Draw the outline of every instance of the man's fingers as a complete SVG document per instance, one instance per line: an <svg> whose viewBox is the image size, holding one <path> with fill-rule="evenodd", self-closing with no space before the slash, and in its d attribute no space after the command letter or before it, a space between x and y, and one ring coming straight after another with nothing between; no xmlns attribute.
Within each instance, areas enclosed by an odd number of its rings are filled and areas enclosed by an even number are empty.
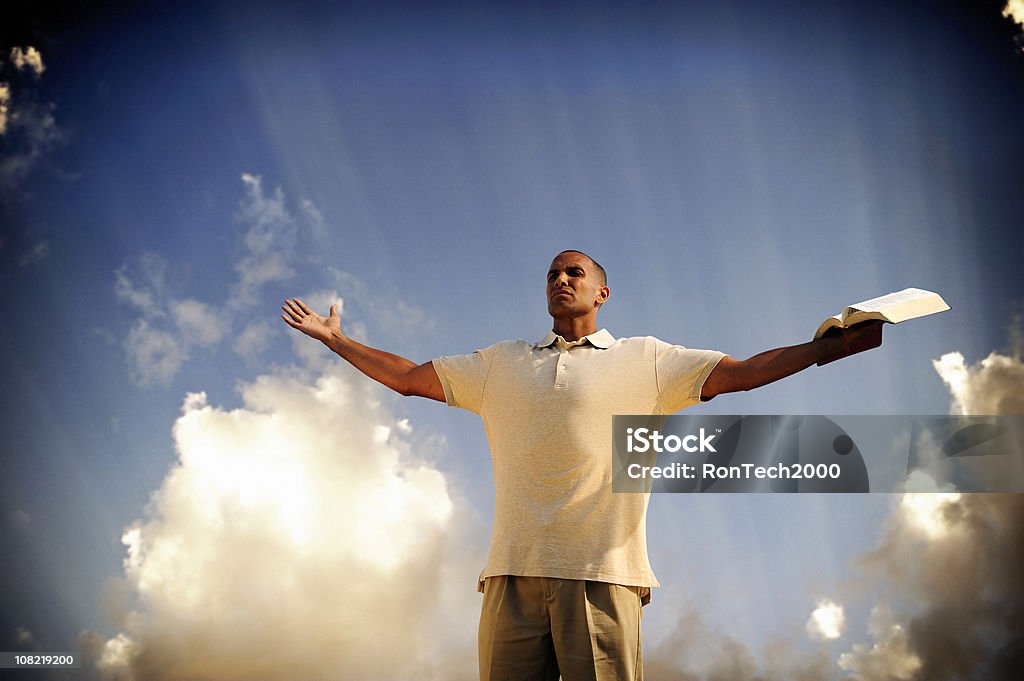
<svg viewBox="0 0 1024 681"><path fill-rule="evenodd" d="M308 315L313 314L312 310L305 305L300 299L294 297L294 301L297 305L299 309L303 312Z"/></svg>
<svg viewBox="0 0 1024 681"><path fill-rule="evenodd" d="M286 305L281 308L290 318L296 322L301 322L304 316L301 310L290 301L286 301Z"/></svg>

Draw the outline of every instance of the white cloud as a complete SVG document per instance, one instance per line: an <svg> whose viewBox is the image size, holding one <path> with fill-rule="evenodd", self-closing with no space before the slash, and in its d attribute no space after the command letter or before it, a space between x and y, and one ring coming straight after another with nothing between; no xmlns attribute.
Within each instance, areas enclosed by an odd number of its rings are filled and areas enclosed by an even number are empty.
<svg viewBox="0 0 1024 681"><path fill-rule="evenodd" d="M130 260L116 271L114 289L117 299L135 310L139 316L129 331L124 344L136 381L142 385L167 384L187 362L193 349L199 347L213 347L220 343L233 328L233 314L193 298L176 298L168 279L169 264L157 254L148 253Z"/></svg>
<svg viewBox="0 0 1024 681"><path fill-rule="evenodd" d="M851 652L842 654L839 659L839 667L853 674L853 678L859 681L908 681L915 678L922 665L922 660L913 651L910 646L905 626L896 622L889 609L883 606L873 608L869 620L868 630L874 641L871 645L856 644Z"/></svg>
<svg viewBox="0 0 1024 681"><path fill-rule="evenodd" d="M172 309L172 314L184 343L190 345L207 346L216 344L225 336L229 325L226 320L217 312L204 303L191 299L174 302Z"/></svg>
<svg viewBox="0 0 1024 681"><path fill-rule="evenodd" d="M315 204L310 199L302 199L300 205L307 222L310 227L314 239L318 241L324 239L327 235L325 223L322 214Z"/></svg>
<svg viewBox="0 0 1024 681"><path fill-rule="evenodd" d="M1016 314L1009 325L1010 351L1006 354L993 352L980 362L972 366L968 365L962 353L950 352L933 361L934 368L950 390L952 398L951 415L966 415L1024 414L1024 320Z"/></svg>
<svg viewBox="0 0 1024 681"><path fill-rule="evenodd" d="M264 194L261 177L245 173L241 178L246 187L246 193L239 205L237 218L246 228L242 236L243 252L235 267L239 278L233 289L231 304L240 307L251 304L255 299L258 289L267 283L284 280L293 274L292 264L295 258L295 230L294 221L285 204L283 192L279 186L270 197Z"/></svg>
<svg viewBox="0 0 1024 681"><path fill-rule="evenodd" d="M953 414L974 415L1001 414L1024 414L1024 363L1019 356L1009 356L993 352L976 365L968 366L963 355L952 351L933 361L933 366L950 389L953 399L951 410Z"/></svg>
<svg viewBox="0 0 1024 681"><path fill-rule="evenodd" d="M1024 415L1024 335L1020 316L1013 318L1009 328L1010 346L1009 352L992 352L979 362L970 365L961 352L950 352L933 361L933 367L946 385L951 395L950 414L955 416ZM956 458L958 477L964 489L1015 489L1019 484L1024 471L1017 457L1002 457L999 463L986 463L987 456ZM918 458L917 465L924 471L929 471L937 480L949 480L952 460L945 450L945 445L923 432L922 438L914 443ZM938 491L934 482L923 471L917 480L907 480L921 487L917 490L907 487L907 491ZM947 492L957 491L954 487L944 483L940 491ZM962 446L969 447L964 440Z"/></svg>
<svg viewBox="0 0 1024 681"><path fill-rule="evenodd" d="M280 186L268 195L260 177L246 172L240 176L245 190L235 216L240 226L239 241L241 248L231 266L238 274L226 298L218 303L179 296L168 280L170 265L158 254L148 253L130 260L115 272L114 292L120 302L134 309L139 315L124 344L137 382L144 385L167 384L193 355L192 350L200 346L214 350L231 334L233 352L254 365L269 348L273 321L282 327L270 310L277 310L280 286L272 304L260 297L266 287L292 277L300 258L296 252L296 226ZM400 300L382 300L353 276L330 267L322 270L354 298L359 299L367 316L373 319L386 334L406 336L432 328L432 321L420 310ZM318 208L308 199L302 199L299 206L316 242L325 235L324 220ZM318 313L326 315L331 304L342 301L338 293L320 291L303 299ZM294 333L295 350L308 364L323 356L321 347ZM344 319L346 333L357 339L368 338L364 322ZM252 318L254 309L267 318Z"/></svg>
<svg viewBox="0 0 1024 681"><path fill-rule="evenodd" d="M135 309L139 315L129 331L123 343L135 381L141 385L167 385L189 359L193 348L213 346L223 338L229 325L216 310L197 300L175 298L167 279L168 264L159 255L148 253L128 262L115 272L115 294L121 302Z"/></svg>
<svg viewBox="0 0 1024 681"><path fill-rule="evenodd" d="M15 47L11 49L11 61L18 70L27 69L34 73L37 77L42 74L45 69L40 52L34 47L29 46L25 48Z"/></svg>
<svg viewBox="0 0 1024 681"><path fill-rule="evenodd" d="M128 262L115 272L115 294L119 300L135 308L146 318L163 317L170 297L166 278L167 264L160 256L154 253L147 253Z"/></svg>
<svg viewBox="0 0 1024 681"><path fill-rule="evenodd" d="M952 518L948 515L950 504L954 504L962 498L958 492L931 492L929 493L911 493L905 494L901 497L900 508L910 527L916 528L922 532L927 539L934 540L944 537L952 528Z"/></svg>
<svg viewBox="0 0 1024 681"><path fill-rule="evenodd" d="M644 677L655 679L678 679L686 681L723 681L731 679L756 679L764 681L824 681L831 678L832 664L825 653L821 650L808 653L799 651L787 641L777 640L766 646L761 663L743 642L710 627L699 613L690 611L679 617L675 628L664 641L652 648L644 650Z"/></svg>
<svg viewBox="0 0 1024 681"><path fill-rule="evenodd" d="M1003 16L1011 19L1022 26L1024 26L1024 0L1008 0L1008 1L1002 13Z"/></svg>
<svg viewBox="0 0 1024 681"><path fill-rule="evenodd" d="M232 349L238 355L251 362L255 362L269 347L269 341L273 332L269 323L261 322L253 322L246 325L236 338Z"/></svg>
<svg viewBox="0 0 1024 681"><path fill-rule="evenodd" d="M101 647L97 667L103 671L103 677L112 681L129 681L135 678L131 671L131 662L141 651L139 645L127 635L120 633L112 639L98 643Z"/></svg>
<svg viewBox="0 0 1024 681"><path fill-rule="evenodd" d="M124 343L136 381L142 385L167 384L188 361L195 347L216 348L236 327L238 317L255 304L261 288L268 283L280 281L292 275L295 258L293 222L280 187L270 196L265 195L259 176L242 174L245 191L236 216L242 227L240 238L242 248L233 265L238 275L229 295L220 305L177 294L168 279L170 267L164 258L152 252L132 259L116 270L114 289L118 300L136 311L139 317L131 328ZM251 322L234 339L233 350L253 363L268 347L270 329L265 322ZM317 208L307 201L303 206L304 213L317 216Z"/></svg>
<svg viewBox="0 0 1024 681"><path fill-rule="evenodd" d="M817 602L815 610L811 614L806 624L806 630L813 639L828 640L839 638L843 633L845 626L845 614L842 606L828 599L822 599Z"/></svg>
<svg viewBox="0 0 1024 681"><path fill-rule="evenodd" d="M189 356L187 347L178 336L170 332L153 327L149 319L142 318L135 322L124 341L124 346L133 370L133 377L140 385L167 384L176 375Z"/></svg>
<svg viewBox="0 0 1024 681"><path fill-rule="evenodd" d="M7 127L10 98L11 97L9 84L5 82L0 82L0 135L3 135L6 131Z"/></svg>
<svg viewBox="0 0 1024 681"><path fill-rule="evenodd" d="M412 455L414 434L373 401L370 383L339 364L313 382L306 371L292 366L241 387L242 407L229 411L209 404L204 393L189 394L172 432L179 460L153 496L145 518L126 528L124 574L143 607L125 617L123 631L90 646L104 678L131 681L187 678L276 680L353 678L392 679L469 679L475 677L475 622L480 602L473 588L478 553L467 563L461 533L465 521L440 470Z"/></svg>

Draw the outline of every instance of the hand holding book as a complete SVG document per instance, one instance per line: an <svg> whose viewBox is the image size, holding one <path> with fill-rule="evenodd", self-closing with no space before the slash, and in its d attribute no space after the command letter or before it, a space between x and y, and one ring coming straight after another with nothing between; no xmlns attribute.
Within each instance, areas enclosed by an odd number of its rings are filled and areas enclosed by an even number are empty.
<svg viewBox="0 0 1024 681"><path fill-rule="evenodd" d="M828 318L820 325L815 334L815 339L836 337L835 352L828 353L817 362L819 366L853 354L877 347L882 343L882 323L899 323L906 320L937 313L950 309L939 294L921 289L909 288L848 306L841 314Z"/></svg>
<svg viewBox="0 0 1024 681"><path fill-rule="evenodd" d="M817 361L817 365L820 366L842 358L880 346L882 342L882 326L884 322L877 320L870 320L847 327L832 327L825 332L823 338L830 339L835 338L837 347L835 351L827 354Z"/></svg>

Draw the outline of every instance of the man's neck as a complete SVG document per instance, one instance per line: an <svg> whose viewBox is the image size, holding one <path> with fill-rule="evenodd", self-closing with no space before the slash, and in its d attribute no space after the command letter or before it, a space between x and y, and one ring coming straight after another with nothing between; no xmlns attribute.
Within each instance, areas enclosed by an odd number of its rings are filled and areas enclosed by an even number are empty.
<svg viewBox="0 0 1024 681"><path fill-rule="evenodd" d="M570 342L576 341L583 337L597 332L596 320L596 316L586 316L588 317L564 318L553 318L553 331L567 341Z"/></svg>

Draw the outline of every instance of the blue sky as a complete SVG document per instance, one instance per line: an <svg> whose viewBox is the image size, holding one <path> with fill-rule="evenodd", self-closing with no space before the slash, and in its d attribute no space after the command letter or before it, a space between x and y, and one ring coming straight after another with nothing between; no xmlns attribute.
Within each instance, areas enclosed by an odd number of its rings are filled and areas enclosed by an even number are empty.
<svg viewBox="0 0 1024 681"><path fill-rule="evenodd" d="M443 578L460 589L446 636L413 652L460 667L475 628L473 582L486 550L492 493L484 429L472 415L384 394L293 337L276 316L282 299L299 294L323 306L342 298L346 328L368 342L419 361L472 350L504 338L540 339L548 329L542 282L551 255L566 247L585 249L606 266L612 293L601 320L616 336L647 335L745 357L767 348L808 340L821 320L853 302L909 286L940 291L953 311L887 330L883 348L747 394L724 397L700 408L707 413L946 414L952 397L931 361L956 350L972 365L993 352L1012 355L1011 323L1020 306L1024 60L1014 49L1015 28L998 3L604 3L472 4L193 3L45 16L5 28L3 48L35 46L46 70L5 63L0 78L11 91L0 171L3 285L2 534L6 543L0 649L18 650L21 629L50 650L70 649L84 630L105 641L122 632L153 642L172 616L129 566L121 537L131 525L157 545L197 526L174 526L173 514L191 493L172 480L175 469L189 474L188 421L293 413L305 390L327 376L355 398L325 398L348 433L376 422L394 441L366 430L364 445L399 457L390 472L409 483L441 545L408 543L408 555L453 549ZM849 586L858 573L856 558L875 548L896 503L889 496L695 499L662 495L652 503L649 531L654 568L664 585L644 623L652 650L676 629L679 612L700 612L702 625L758 652L776 636L826 648L831 663L865 634L872 598ZM850 598L848 638L810 644L802 628L818 598ZM380 678L403 678L402 668L366 669ZM151 628L132 628L127 612L141 613Z"/></svg>

